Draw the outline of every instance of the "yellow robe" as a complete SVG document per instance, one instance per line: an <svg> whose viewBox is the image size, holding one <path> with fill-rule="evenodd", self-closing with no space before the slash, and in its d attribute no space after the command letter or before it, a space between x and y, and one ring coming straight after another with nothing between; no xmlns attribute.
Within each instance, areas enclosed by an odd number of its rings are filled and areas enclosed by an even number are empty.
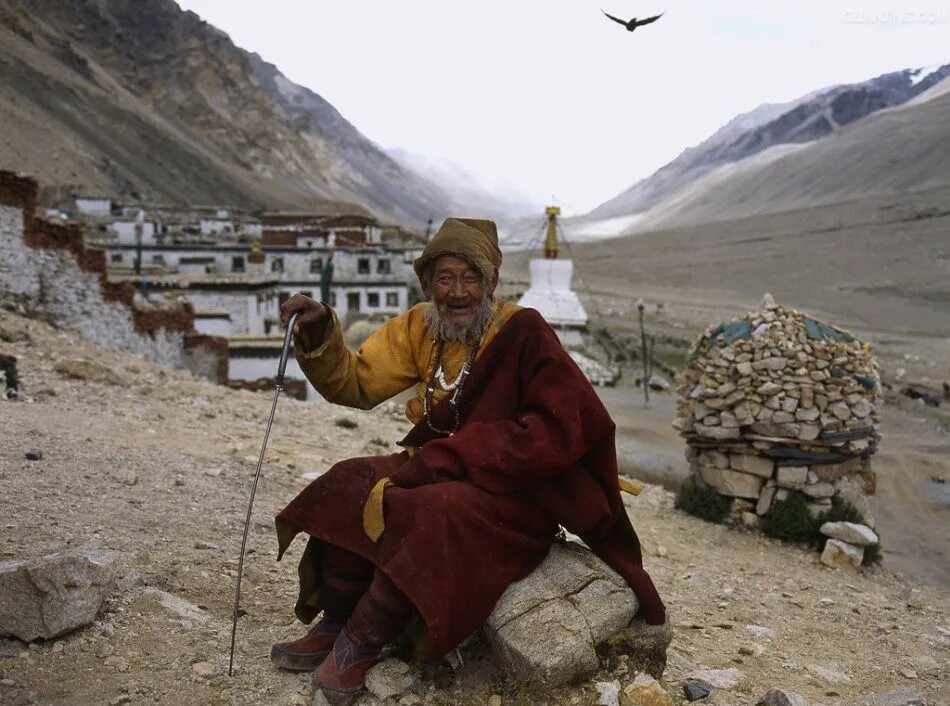
<svg viewBox="0 0 950 706"><path fill-rule="evenodd" d="M355 353L347 348L335 310L324 342L315 349L305 335L298 336L295 342L295 356L304 374L325 399L336 404L362 409L370 409L416 384L416 397L407 404L407 417L414 423L420 422L426 383L439 365L435 358L437 348L435 334L428 329L425 319L425 303L421 303L404 313L390 320L368 337ZM470 347L460 342L449 342L444 347L442 365L445 379L450 382L456 379L470 353ZM478 355L484 351L510 317L521 308L507 301L496 301L495 315L481 338ZM436 403L448 394L437 385L434 394Z"/></svg>

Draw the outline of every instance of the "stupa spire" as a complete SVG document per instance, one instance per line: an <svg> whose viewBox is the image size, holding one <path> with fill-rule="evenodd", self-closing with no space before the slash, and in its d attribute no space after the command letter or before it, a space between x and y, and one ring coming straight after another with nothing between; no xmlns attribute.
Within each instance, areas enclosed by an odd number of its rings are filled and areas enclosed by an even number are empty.
<svg viewBox="0 0 950 706"><path fill-rule="evenodd" d="M557 233L558 224L557 219L561 212L559 206L551 205L546 208L545 212L548 222L544 248L544 257L547 259L559 259L559 245Z"/></svg>

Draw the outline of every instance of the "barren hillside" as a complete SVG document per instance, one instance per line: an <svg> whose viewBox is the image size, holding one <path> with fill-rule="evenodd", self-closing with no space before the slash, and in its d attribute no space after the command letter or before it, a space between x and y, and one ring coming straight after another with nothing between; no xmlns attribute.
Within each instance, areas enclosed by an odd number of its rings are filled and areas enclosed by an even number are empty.
<svg viewBox="0 0 950 706"><path fill-rule="evenodd" d="M896 202L905 193L947 187L950 182L950 97L942 83L907 104L882 110L821 139L801 145L774 147L751 158L713 171L652 209L634 228L639 231L684 224L705 223L850 201L871 196L893 195Z"/></svg>
<svg viewBox="0 0 950 706"><path fill-rule="evenodd" d="M103 194L126 201L253 208L304 207L326 199L360 203L382 218L417 227L446 215L452 197L438 186L398 163L358 131L336 109L314 92L290 82L276 67L234 45L226 35L170 0L81 2L0 0L0 119L5 127L0 138L0 167L35 174L46 187L47 201L69 202L70 194ZM474 211L495 201L476 187L465 195L466 206Z"/></svg>

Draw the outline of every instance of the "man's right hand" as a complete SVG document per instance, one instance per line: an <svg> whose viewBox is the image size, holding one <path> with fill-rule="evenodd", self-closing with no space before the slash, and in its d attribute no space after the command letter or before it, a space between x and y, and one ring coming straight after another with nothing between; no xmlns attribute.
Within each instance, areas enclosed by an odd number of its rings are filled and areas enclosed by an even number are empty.
<svg viewBox="0 0 950 706"><path fill-rule="evenodd" d="M310 339L311 345L319 345L324 340L328 325L332 319L329 307L298 292L280 305L281 321L282 327L286 328L292 314L298 314L294 328L294 334L298 335L302 332L306 333Z"/></svg>

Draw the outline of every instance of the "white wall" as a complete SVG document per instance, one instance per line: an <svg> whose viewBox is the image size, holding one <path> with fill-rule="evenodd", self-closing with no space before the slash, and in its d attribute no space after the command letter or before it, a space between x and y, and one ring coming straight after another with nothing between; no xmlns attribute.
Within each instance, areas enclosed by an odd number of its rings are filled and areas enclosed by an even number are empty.
<svg viewBox="0 0 950 706"><path fill-rule="evenodd" d="M229 361L229 379L252 381L264 378L275 378L279 362L279 350L275 350L275 356L268 357L239 358L232 356ZM292 354L288 359L287 366L285 370L285 379L306 381L305 377ZM307 380L306 390L306 400L320 403L324 400Z"/></svg>
<svg viewBox="0 0 950 706"><path fill-rule="evenodd" d="M75 203L77 210L81 213L91 215L111 215L111 199L81 198L76 198Z"/></svg>
<svg viewBox="0 0 950 706"><path fill-rule="evenodd" d="M199 226L200 234L207 235L221 233L232 233L234 230L234 226L229 220L215 219L201 219Z"/></svg>
<svg viewBox="0 0 950 706"><path fill-rule="evenodd" d="M184 367L183 334L162 331L154 338L140 335L134 330L131 311L123 305L103 300L98 276L81 270L70 252L58 250L31 249L24 244L22 209L0 205L0 292L13 296L29 310L44 312L58 326L77 329L89 340L108 346L133 351L166 366Z"/></svg>
<svg viewBox="0 0 950 706"><path fill-rule="evenodd" d="M115 221L108 228L116 234L118 242L121 243L136 244L135 228L136 224L134 221ZM150 245L155 243L156 224L152 221L145 221L142 225L142 245Z"/></svg>
<svg viewBox="0 0 950 706"><path fill-rule="evenodd" d="M195 329L200 333L208 335L226 337L232 334L232 326L230 318L224 316L216 317L196 317L195 322Z"/></svg>

